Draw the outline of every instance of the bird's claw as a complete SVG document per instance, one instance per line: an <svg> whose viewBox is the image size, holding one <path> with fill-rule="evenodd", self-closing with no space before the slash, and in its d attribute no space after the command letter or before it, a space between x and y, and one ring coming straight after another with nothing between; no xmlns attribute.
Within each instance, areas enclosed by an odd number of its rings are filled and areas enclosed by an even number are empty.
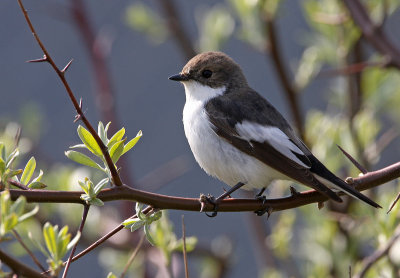
<svg viewBox="0 0 400 278"><path fill-rule="evenodd" d="M204 212L204 210L207 204L212 204L214 207L213 213L209 214L206 212L204 213L209 217L216 217L218 212L218 209L220 201L213 196L209 194L207 195L201 194L199 200L201 204L201 207L200 212Z"/></svg>
<svg viewBox="0 0 400 278"><path fill-rule="evenodd" d="M273 209L270 207L268 206L263 209L255 211L255 212L257 216L261 216L267 213L267 220L272 213ZM264 206L266 202L267 199L266 198L264 195L258 195L257 193L256 198L261 201L262 201L262 205Z"/></svg>

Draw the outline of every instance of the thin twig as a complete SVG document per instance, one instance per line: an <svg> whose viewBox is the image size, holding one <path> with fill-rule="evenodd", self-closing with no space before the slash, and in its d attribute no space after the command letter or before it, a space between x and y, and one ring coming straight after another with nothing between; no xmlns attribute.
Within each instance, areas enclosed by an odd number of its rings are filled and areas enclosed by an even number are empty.
<svg viewBox="0 0 400 278"><path fill-rule="evenodd" d="M26 245L23 241L18 232L14 229L13 228L12 232L17 240L23 248L29 255L37 266L43 271L46 271L46 269L44 268L36 257L33 253Z"/></svg>
<svg viewBox="0 0 400 278"><path fill-rule="evenodd" d="M187 258L186 241L186 234L184 220L184 215L182 215L182 229L183 247L183 251L182 249L184 262L185 272L185 278L189 278L188 263Z"/></svg>
<svg viewBox="0 0 400 278"><path fill-rule="evenodd" d="M108 152L108 148L104 144L93 127L90 123L85 116L66 79L63 71L59 69L52 58L42 42L39 37L32 24L28 14L22 3L22 0L18 0L19 5L23 13L29 27L35 39L44 53L44 58L41 60L48 62L59 77L63 84L73 105L78 113L79 117L83 122L93 137L100 148L105 159L112 176L113 182L115 185L120 186L123 184L121 179Z"/></svg>
<svg viewBox="0 0 400 278"><path fill-rule="evenodd" d="M380 68L384 67L388 64L388 60L384 58L380 61L367 61L356 63L355 63L338 68L328 69L324 69L320 71L317 75L317 78L331 77L335 77L341 75L347 75L356 74L361 72L371 67L378 67Z"/></svg>
<svg viewBox="0 0 400 278"><path fill-rule="evenodd" d="M10 184L14 185L14 186L23 190L30 190L32 189L19 182L15 181L9 181Z"/></svg>
<svg viewBox="0 0 400 278"><path fill-rule="evenodd" d="M121 272L120 278L124 278L130 266L134 260L141 247L143 244L145 236L144 232L141 236L139 241L128 260L128 261L125 266L122 273Z"/></svg>
<svg viewBox="0 0 400 278"><path fill-rule="evenodd" d="M80 225L78 230L81 235L82 235L82 233L86 220L90 206L91 205L85 204L83 207L83 213ZM66 264L62 278L66 278L72 259L77 247L79 240L75 243L75 244L72 249L69 257Z"/></svg>
<svg viewBox="0 0 400 278"><path fill-rule="evenodd" d="M158 0L161 6L165 17L167 21L168 28L181 50L184 54L187 60L191 58L197 54L190 38L187 34L183 27L185 26L181 21L177 10L173 0Z"/></svg>
<svg viewBox="0 0 400 278"><path fill-rule="evenodd" d="M364 259L363 258L362 264L362 268L360 272L353 277L355 278L363 278L371 267L382 258L388 254L391 248L398 239L399 239L400 235L400 224L395 230L392 236L382 247L378 249L372 254Z"/></svg>

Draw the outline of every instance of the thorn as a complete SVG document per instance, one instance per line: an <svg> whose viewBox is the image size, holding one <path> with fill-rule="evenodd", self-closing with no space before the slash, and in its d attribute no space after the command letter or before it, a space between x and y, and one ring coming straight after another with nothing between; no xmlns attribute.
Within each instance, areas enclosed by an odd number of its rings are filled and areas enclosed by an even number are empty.
<svg viewBox="0 0 400 278"><path fill-rule="evenodd" d="M323 208L324 208L325 204L324 206L324 202L318 202L318 208L319 210Z"/></svg>
<svg viewBox="0 0 400 278"><path fill-rule="evenodd" d="M354 165L355 166L364 174L368 173L368 171L358 162L348 153L340 146L338 144L337 146L343 153Z"/></svg>
<svg viewBox="0 0 400 278"><path fill-rule="evenodd" d="M396 197L392 204L390 206L389 211L388 209L387 214L389 214L397 203L399 201L400 197L400 192L399 192Z"/></svg>
<svg viewBox="0 0 400 278"><path fill-rule="evenodd" d="M79 119L80 121L81 116L82 115L77 114L75 117L74 121L72 122L76 123Z"/></svg>
<svg viewBox="0 0 400 278"><path fill-rule="evenodd" d="M345 180L346 183L350 185L353 185L354 183L354 179L351 177L347 177Z"/></svg>
<svg viewBox="0 0 400 278"><path fill-rule="evenodd" d="M82 109L82 101L83 103L82 98L81 96L79 103L79 108Z"/></svg>
<svg viewBox="0 0 400 278"><path fill-rule="evenodd" d="M63 73L65 73L67 71L71 64L73 60L72 58L61 71Z"/></svg>
<svg viewBox="0 0 400 278"><path fill-rule="evenodd" d="M30 60L29 60L25 62L32 63L37 63L44 62L48 62L48 59L46 55L42 55L44 56L41 58Z"/></svg>
<svg viewBox="0 0 400 278"><path fill-rule="evenodd" d="M291 196L295 196L301 194L292 186L290 186L290 188Z"/></svg>

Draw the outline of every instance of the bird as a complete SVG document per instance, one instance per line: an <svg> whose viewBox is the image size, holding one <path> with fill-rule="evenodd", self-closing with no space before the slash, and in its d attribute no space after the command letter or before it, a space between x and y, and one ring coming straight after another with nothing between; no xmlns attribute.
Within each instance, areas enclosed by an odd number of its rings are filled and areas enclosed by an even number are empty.
<svg viewBox="0 0 400 278"><path fill-rule="evenodd" d="M341 191L376 208L381 208L378 204L349 185L330 171L314 156L310 150L296 134L287 121L275 107L262 96L249 86L247 80L240 67L235 61L223 52L212 51L199 54L188 61L180 73L169 77L173 81L179 81L184 85L186 100L183 111L183 119L184 131L195 160L206 173L231 186L232 190L216 199L219 201L238 188L249 190L260 190L259 197L273 180L291 180L312 188L329 198L337 202L343 201L334 191Z"/></svg>

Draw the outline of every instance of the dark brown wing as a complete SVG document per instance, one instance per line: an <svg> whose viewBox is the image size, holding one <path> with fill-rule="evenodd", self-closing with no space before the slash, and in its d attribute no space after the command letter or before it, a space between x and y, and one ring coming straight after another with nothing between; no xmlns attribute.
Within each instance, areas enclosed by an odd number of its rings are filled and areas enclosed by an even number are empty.
<svg viewBox="0 0 400 278"><path fill-rule="evenodd" d="M288 132L292 132L291 128L276 109L264 99L254 92L250 92L247 97L246 105L239 104L231 94L230 97L223 96L210 100L205 107L210 121L216 134L243 152L256 158L270 167L298 182L308 186L336 201L341 202L341 198L330 189L315 178L310 170L312 163L304 153L292 152L302 162L302 165L284 155L267 142L260 142L253 140L247 140L240 136L235 127L239 123L246 121L250 121L269 126L277 127L281 130ZM272 118L259 111L265 111L267 107L270 112L272 108ZM305 146L299 146L296 142L290 141L302 151ZM279 122L280 126L273 125L273 122ZM245 118L250 114L254 118Z"/></svg>

